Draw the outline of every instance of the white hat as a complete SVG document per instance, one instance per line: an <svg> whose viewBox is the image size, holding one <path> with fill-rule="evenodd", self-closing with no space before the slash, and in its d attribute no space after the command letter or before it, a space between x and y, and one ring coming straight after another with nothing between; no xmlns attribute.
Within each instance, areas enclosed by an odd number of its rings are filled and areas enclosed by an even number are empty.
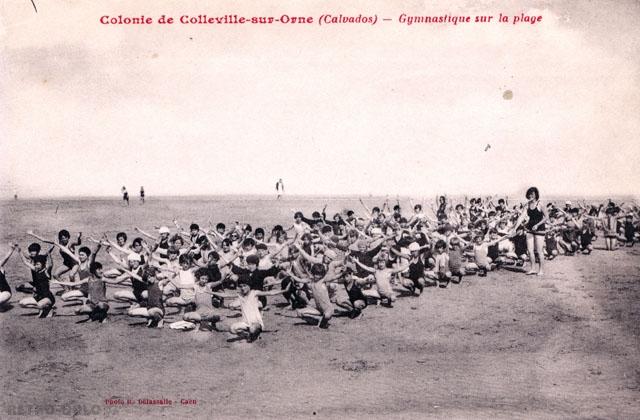
<svg viewBox="0 0 640 420"><path fill-rule="evenodd" d="M572 205L572 202L568 200L565 202L565 205Z"/></svg>
<svg viewBox="0 0 640 420"><path fill-rule="evenodd" d="M141 262L141 257L139 254L135 253L131 253L127 256L127 260L130 261L136 261Z"/></svg>
<svg viewBox="0 0 640 420"><path fill-rule="evenodd" d="M168 234L170 233L170 229L169 228L165 226L161 226L159 229L159 233L162 234Z"/></svg>
<svg viewBox="0 0 640 420"><path fill-rule="evenodd" d="M416 242L411 242L408 247L409 251L419 251L420 249L420 245Z"/></svg>
<svg viewBox="0 0 640 420"><path fill-rule="evenodd" d="M334 251L330 249L326 249L324 252L324 256L330 258L328 259L335 260L337 257L337 253Z"/></svg>

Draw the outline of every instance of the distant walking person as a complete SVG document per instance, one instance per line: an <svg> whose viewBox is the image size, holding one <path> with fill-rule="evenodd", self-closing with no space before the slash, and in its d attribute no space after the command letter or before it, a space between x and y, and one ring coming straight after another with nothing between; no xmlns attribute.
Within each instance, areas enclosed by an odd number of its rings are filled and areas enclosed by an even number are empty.
<svg viewBox="0 0 640 420"><path fill-rule="evenodd" d="M285 191L283 181L282 179L279 179L276 184L276 187L277 199L280 199L284 192Z"/></svg>
<svg viewBox="0 0 640 420"><path fill-rule="evenodd" d="M126 205L129 206L129 195L127 191L125 186L123 186L121 190L122 191L123 201L126 202Z"/></svg>
<svg viewBox="0 0 640 420"><path fill-rule="evenodd" d="M144 188L142 185L140 188L140 199L142 203L143 205L145 201L145 193Z"/></svg>

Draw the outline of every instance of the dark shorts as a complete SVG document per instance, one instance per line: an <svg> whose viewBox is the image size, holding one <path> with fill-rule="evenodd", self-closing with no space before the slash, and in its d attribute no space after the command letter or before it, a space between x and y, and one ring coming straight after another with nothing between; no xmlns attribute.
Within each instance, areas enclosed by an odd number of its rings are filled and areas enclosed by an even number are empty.
<svg viewBox="0 0 640 420"><path fill-rule="evenodd" d="M52 305L55 304L55 298L54 296L50 291L49 294L39 295L41 294L35 293L34 292L33 298L38 302L46 298L48 298L51 302Z"/></svg>

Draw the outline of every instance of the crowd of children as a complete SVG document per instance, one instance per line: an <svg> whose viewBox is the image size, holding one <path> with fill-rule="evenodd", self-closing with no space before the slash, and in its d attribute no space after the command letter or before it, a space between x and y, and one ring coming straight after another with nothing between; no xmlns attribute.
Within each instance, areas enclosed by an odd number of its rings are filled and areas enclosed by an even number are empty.
<svg viewBox="0 0 640 420"><path fill-rule="evenodd" d="M8 309L12 293L3 267L16 251L31 274L31 280L16 286L14 290L29 295L19 300L20 307L37 309L39 317L51 317L55 313L56 301L76 306L75 313L93 321L106 322L110 312L124 311L128 316L145 318L149 327L163 328L165 318L173 320L171 328L188 329L224 330L248 341L254 341L264 329L262 312L269 309L268 297L281 294L293 313L310 323L326 329L334 316L357 317L373 302L392 308L398 296L418 296L428 287L448 287L469 275L486 276L491 270L502 269L542 276L545 264L559 255L589 254L599 233L603 233L606 251L633 245L639 238L640 208L634 204L615 204L611 200L598 206L566 202L563 207L550 203L542 207L538 190L534 186L527 191L525 203L512 204L505 199L477 198L454 204L444 196L438 198L436 207L425 210L424 205L411 203L412 212L404 214L399 203L370 209L361 202L365 213L360 216L351 210L341 212L328 219L324 209L308 218L296 211L291 227L274 226L268 236L264 229L238 224L228 227L222 223L204 228L194 223L186 231L174 220L175 228L157 227L157 234L135 229L139 236L129 243L127 233L120 231L113 240L105 235L99 238L78 236L72 243L70 231L60 230L57 240L45 238L32 231L26 233L39 241L30 244L24 254L16 243L0 262L0 308ZM242 319L234 323L222 322L227 311L238 311ZM101 251L105 254L110 262L108 268L98 261ZM61 263L54 267L53 251L58 252ZM114 301L127 305L114 308Z"/></svg>

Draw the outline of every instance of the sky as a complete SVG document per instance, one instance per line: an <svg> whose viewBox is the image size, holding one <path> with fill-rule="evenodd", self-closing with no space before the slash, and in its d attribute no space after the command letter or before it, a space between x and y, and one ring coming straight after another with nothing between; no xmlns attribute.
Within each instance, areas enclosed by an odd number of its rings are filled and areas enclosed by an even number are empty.
<svg viewBox="0 0 640 420"><path fill-rule="evenodd" d="M597 195L638 193L640 153L640 3L632 1L481 1L358 1L232 1L113 1L63 0L54 3L36 1L38 13L28 0L0 4L0 197L87 196L117 195L124 185L134 194L143 185L148 195L270 194L281 177L289 194L392 194L413 195L520 192L534 184L545 194ZM100 16L221 15L232 13L261 16L300 15L317 17L324 13L386 17L393 20L372 25L283 25L255 26L209 25L133 26L100 25ZM400 24L397 18L401 15L541 15L542 21L536 24Z"/></svg>

